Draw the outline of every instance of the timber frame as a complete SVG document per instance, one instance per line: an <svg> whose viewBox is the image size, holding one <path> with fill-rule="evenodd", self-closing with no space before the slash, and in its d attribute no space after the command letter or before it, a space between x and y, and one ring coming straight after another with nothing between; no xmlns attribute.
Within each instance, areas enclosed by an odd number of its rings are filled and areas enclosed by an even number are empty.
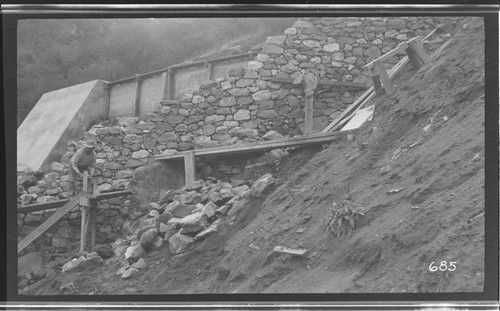
<svg viewBox="0 0 500 311"><path fill-rule="evenodd" d="M204 148L180 152L170 155L160 155L154 156L155 161L168 161L178 159L183 159L185 174L185 181L186 185L189 185L196 180L196 157L220 155L245 153L252 152L260 152L270 150L283 148L298 147L314 144L320 144L329 143L336 140L340 140L344 133L335 132L333 133L319 133L297 137L278 139L280 140L260 141L254 143Z"/></svg>

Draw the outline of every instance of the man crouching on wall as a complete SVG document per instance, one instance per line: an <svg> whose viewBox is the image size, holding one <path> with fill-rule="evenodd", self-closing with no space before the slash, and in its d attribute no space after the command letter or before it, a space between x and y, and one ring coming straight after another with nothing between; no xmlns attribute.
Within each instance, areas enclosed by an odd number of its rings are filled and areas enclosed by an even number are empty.
<svg viewBox="0 0 500 311"><path fill-rule="evenodd" d="M76 176L83 176L83 172L86 171L89 173L89 177L92 178L94 173L94 168L96 161L96 155L94 151L96 144L94 141L87 141L82 148L77 151L73 156L70 161L69 170L69 194L72 195L77 193L76 184Z"/></svg>

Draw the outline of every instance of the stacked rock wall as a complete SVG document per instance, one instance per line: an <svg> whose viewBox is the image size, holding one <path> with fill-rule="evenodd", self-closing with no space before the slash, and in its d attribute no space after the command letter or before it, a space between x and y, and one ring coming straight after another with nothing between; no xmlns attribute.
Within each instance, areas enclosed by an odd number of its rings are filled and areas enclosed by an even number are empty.
<svg viewBox="0 0 500 311"><path fill-rule="evenodd" d="M268 37L267 41L255 49L256 57L244 68L234 68L229 71L229 76L202 84L199 91L189 94L179 94L175 100L162 102L162 112L168 114L169 118L166 122L173 128L172 132L188 132L196 139L207 142L221 142L232 138L227 133L237 127L257 130L259 136L272 129L284 134L294 135L302 133L304 118L304 103L302 86L289 83L278 83L270 81L273 77L294 79L307 69L315 71L321 79L333 81L349 81L365 83L369 86L371 82L367 71L363 71L362 66L394 48L400 43L418 35L424 35L437 26L446 25L435 19L424 17L392 18L372 17L340 17L303 20L296 22L292 27L285 30L283 35ZM316 96L314 107L314 130L321 130L336 117L364 91L342 87L324 90ZM400 54L388 60L385 64L390 67L406 55Z"/></svg>
<svg viewBox="0 0 500 311"><path fill-rule="evenodd" d="M219 145L246 143L264 139L274 130L284 135L300 134L303 121L303 91L301 86L271 82L271 78L296 78L304 69L315 70L321 79L344 81L369 82L368 74L361 69L364 64L394 48L397 44L417 35L423 35L437 27L442 32L449 32L458 18L428 18L424 17L392 18L373 17L355 18L337 17L298 20L292 27L285 30L283 35L270 37L256 50L257 56L244 68L233 68L229 70L229 76L204 83L197 92L180 96L174 100L163 101L156 113L147 113L137 118L123 118L101 122L85 134L85 139L97 140L97 157L96 174L100 192L116 189L128 188L134 177L148 172L143 168L151 166L153 155ZM98 242L112 241L134 219L143 214L145 208L125 197L110 199L102 202L97 221ZM54 163L46 171L45 176L32 187L28 187L19 199L25 204L68 198L67 156L61 163ZM316 95L314 109L316 129L321 129L342 112L362 91L353 92L344 88L335 88ZM43 247L63 248L79 239L80 215L77 207L56 225L39 238L28 250ZM19 235L24 236L52 213L47 211L18 216ZM165 175L176 182L183 182L174 171L166 171ZM399 55L389 60L388 64L395 63L405 55ZM158 195L166 185L159 185L157 189L150 189ZM241 173L241 168L236 168L233 173Z"/></svg>

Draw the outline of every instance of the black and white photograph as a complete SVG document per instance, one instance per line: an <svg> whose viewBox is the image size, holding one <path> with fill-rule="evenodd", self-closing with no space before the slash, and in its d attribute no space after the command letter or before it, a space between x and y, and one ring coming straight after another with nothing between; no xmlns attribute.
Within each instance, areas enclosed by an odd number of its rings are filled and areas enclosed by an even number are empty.
<svg viewBox="0 0 500 311"><path fill-rule="evenodd" d="M498 15L490 18L482 11L398 11L382 10L337 12L333 9L281 14L136 15L83 14L54 15L33 13L17 18L13 26L15 41L14 102L5 101L6 119L18 130L6 151L16 158L16 174L7 179L7 185L17 181L16 194L7 192L10 251L6 255L17 274L8 285L18 300L53 297L65 301L70 297L111 297L120 302L122 297L175 296L205 295L209 297L240 295L304 295L371 294L428 295L435 301L442 294L462 295L498 292ZM497 260L487 269L487 257Z"/></svg>

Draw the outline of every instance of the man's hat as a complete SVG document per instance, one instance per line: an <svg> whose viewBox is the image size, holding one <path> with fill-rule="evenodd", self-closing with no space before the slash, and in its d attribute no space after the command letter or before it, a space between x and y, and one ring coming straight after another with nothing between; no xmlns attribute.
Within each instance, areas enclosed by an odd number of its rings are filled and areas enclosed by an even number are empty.
<svg viewBox="0 0 500 311"><path fill-rule="evenodd" d="M87 141L84 143L84 147L89 148L95 148L96 146L96 145L95 141Z"/></svg>

